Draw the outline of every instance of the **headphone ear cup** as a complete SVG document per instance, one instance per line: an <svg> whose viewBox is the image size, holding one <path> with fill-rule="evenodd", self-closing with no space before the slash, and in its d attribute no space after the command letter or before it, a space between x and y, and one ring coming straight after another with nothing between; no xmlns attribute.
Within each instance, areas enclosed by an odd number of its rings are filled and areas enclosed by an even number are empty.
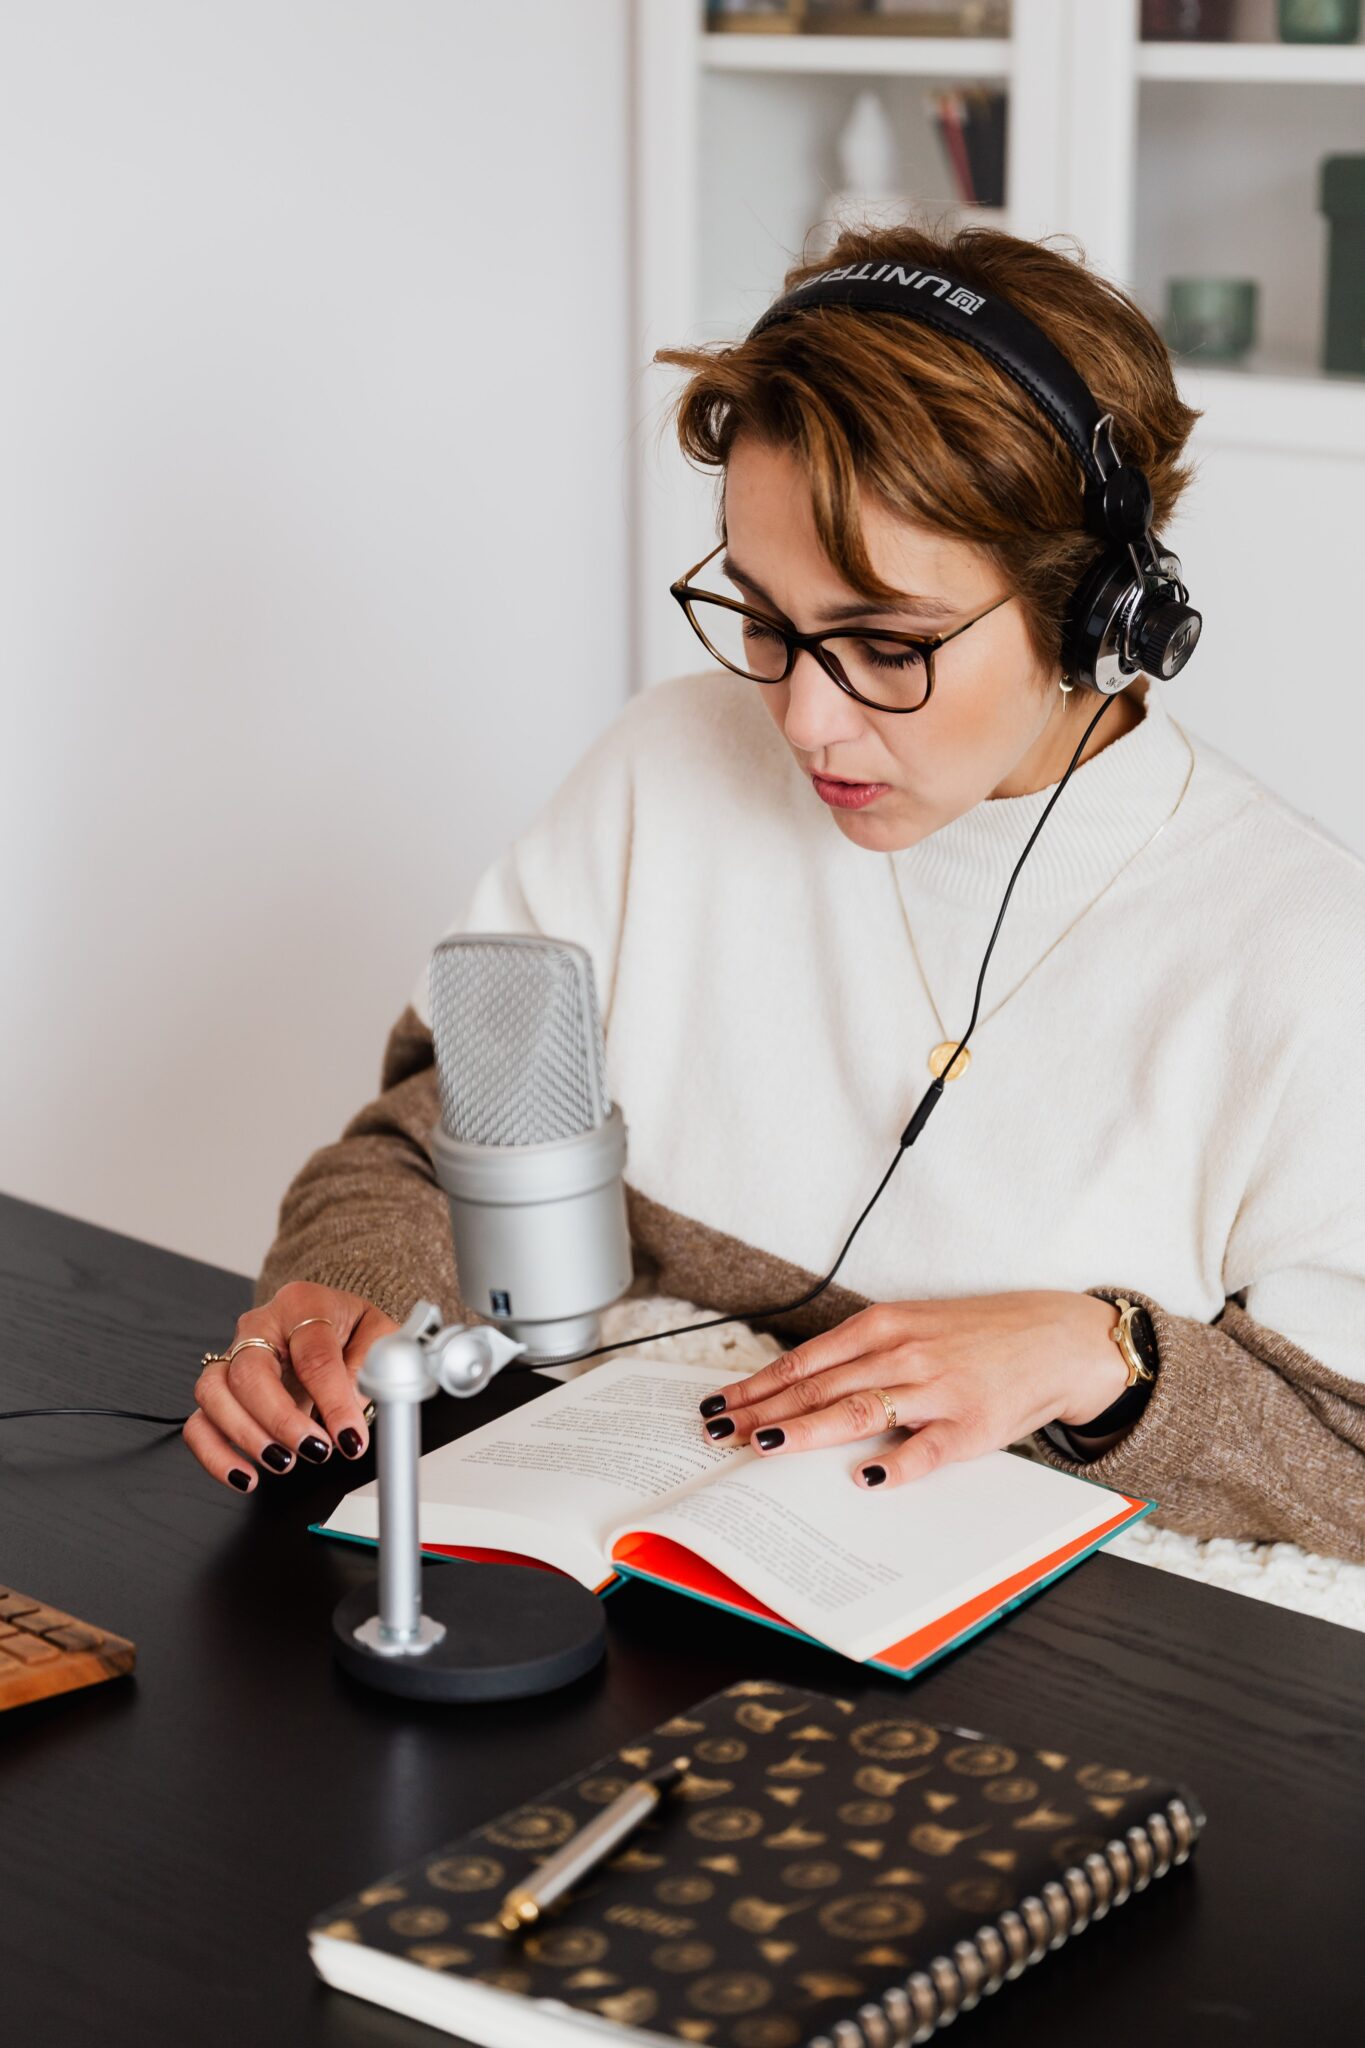
<svg viewBox="0 0 1365 2048"><path fill-rule="evenodd" d="M1110 695L1122 688L1129 677L1119 672L1115 649L1105 647L1123 603L1130 598L1135 582L1131 557L1126 548L1106 550L1083 576L1068 602L1062 636L1062 662L1075 684Z"/></svg>
<svg viewBox="0 0 1365 2048"><path fill-rule="evenodd" d="M1152 492L1145 474L1133 464L1123 463L1101 482L1088 481L1084 492L1087 526L1100 537L1120 544L1139 541L1150 528L1154 508Z"/></svg>

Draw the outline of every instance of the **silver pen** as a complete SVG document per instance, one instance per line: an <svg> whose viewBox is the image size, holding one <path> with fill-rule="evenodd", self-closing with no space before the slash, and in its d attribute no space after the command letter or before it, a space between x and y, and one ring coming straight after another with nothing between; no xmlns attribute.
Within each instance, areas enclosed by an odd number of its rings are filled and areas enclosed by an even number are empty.
<svg viewBox="0 0 1365 2048"><path fill-rule="evenodd" d="M525 1884L509 1891L499 1911L500 1924L511 1935L529 1928L654 1811L663 1796L691 1769L691 1758L682 1755L630 1786L534 1871Z"/></svg>

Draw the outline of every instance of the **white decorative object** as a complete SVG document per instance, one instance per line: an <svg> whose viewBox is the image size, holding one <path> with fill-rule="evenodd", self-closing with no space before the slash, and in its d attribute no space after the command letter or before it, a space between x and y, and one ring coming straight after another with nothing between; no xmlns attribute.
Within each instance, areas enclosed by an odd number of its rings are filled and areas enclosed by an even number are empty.
<svg viewBox="0 0 1365 2048"><path fill-rule="evenodd" d="M838 141L837 152L844 188L879 198L892 196L896 169L896 140L894 127L881 96L873 88L864 88L858 94Z"/></svg>
<svg viewBox="0 0 1365 2048"><path fill-rule="evenodd" d="M895 127L880 94L871 87L860 90L835 146L842 184L827 201L819 226L827 246L846 227L891 225L906 220L913 212L913 199L898 187L898 148Z"/></svg>

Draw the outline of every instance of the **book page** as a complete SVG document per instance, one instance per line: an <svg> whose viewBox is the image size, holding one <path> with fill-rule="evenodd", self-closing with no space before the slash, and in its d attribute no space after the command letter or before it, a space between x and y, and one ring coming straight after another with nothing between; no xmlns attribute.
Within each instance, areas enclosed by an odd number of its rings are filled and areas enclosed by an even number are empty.
<svg viewBox="0 0 1365 2048"><path fill-rule="evenodd" d="M624 1517L641 1513L711 1474L736 1454L709 1443L699 1427L698 1404L709 1389L725 1383L724 1369L687 1366L643 1357L609 1361L420 1458L419 1535L425 1544L474 1545L534 1556L596 1588L612 1569L605 1554L608 1536ZM324 1526L328 1533L377 1535L377 1487L373 1481L347 1495Z"/></svg>
<svg viewBox="0 0 1365 2048"><path fill-rule="evenodd" d="M714 1483L655 1506L628 1529L669 1538L706 1560L795 1627L861 1662L1113 1517L1122 1496L1002 1451L942 1468L920 1480L882 1491L861 1488L852 1472L901 1438L885 1432L873 1441L764 1458L745 1447Z"/></svg>

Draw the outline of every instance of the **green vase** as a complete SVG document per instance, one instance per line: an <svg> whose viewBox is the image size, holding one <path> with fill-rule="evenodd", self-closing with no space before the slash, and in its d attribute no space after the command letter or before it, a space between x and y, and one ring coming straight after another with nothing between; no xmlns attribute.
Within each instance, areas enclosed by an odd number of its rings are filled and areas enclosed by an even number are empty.
<svg viewBox="0 0 1365 2048"><path fill-rule="evenodd" d="M1348 44L1359 40L1362 18L1362 0L1278 0L1279 35L1282 42Z"/></svg>
<svg viewBox="0 0 1365 2048"><path fill-rule="evenodd" d="M1258 285L1253 279L1197 277L1168 279L1164 336L1172 353L1211 363L1233 363L1248 352L1256 340Z"/></svg>
<svg viewBox="0 0 1365 2048"><path fill-rule="evenodd" d="M1329 234L1325 320L1321 361L1324 369L1365 377L1365 153L1324 157L1320 166L1320 207L1328 222Z"/></svg>

